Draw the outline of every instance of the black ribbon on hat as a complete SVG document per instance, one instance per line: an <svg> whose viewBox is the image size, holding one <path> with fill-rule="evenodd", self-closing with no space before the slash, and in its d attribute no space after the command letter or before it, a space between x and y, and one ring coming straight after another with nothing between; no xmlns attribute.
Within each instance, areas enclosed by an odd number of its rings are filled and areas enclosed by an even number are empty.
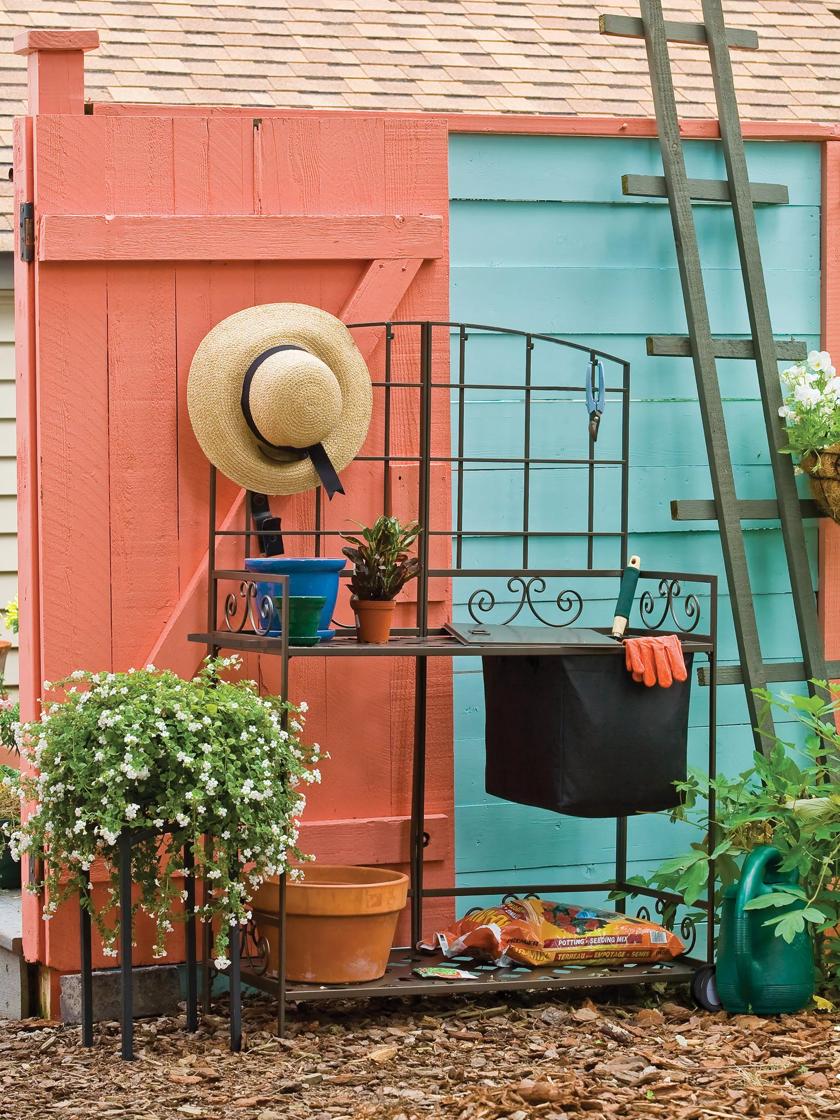
<svg viewBox="0 0 840 1120"><path fill-rule="evenodd" d="M241 406L244 418L250 430L263 445L274 450L295 453L308 456L330 500L336 493L345 494L343 486L323 444L318 443L306 448L295 448L287 446L271 444L260 431L252 415L250 404L250 388L256 371L265 360L276 353L287 351L300 351L306 353L305 348L290 343L270 348L262 353L251 363L244 377L241 398Z"/></svg>

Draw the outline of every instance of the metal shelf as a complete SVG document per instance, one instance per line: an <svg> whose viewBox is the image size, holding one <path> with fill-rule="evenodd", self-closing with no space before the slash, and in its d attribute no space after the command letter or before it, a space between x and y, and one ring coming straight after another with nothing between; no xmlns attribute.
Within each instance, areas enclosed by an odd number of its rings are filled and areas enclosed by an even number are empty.
<svg viewBox="0 0 840 1120"><path fill-rule="evenodd" d="M382 645L360 644L354 635L337 635L332 640L313 646L288 646L288 657L425 657L571 655L624 655L620 642L614 648L588 643L569 643L463 644L443 630L436 630L423 637L412 634L398 634ZM284 654L281 637L218 630L188 635L188 640L210 647L279 656ZM709 653L713 647L709 636L683 637L682 644L685 652Z"/></svg>
<svg viewBox="0 0 840 1120"><path fill-rule="evenodd" d="M285 998L291 1002L311 1002L341 999L360 1000L420 995L449 997L459 993L490 993L498 991L583 988L608 985L669 984L687 984L703 962L689 957L682 957L672 961L615 965L595 965L569 964L552 967L528 968L523 966L497 967L463 957L447 960L440 954L413 953L407 948L394 948L385 975L380 979L366 983L344 984L305 984L293 981L286 981ZM419 966L451 966L478 973L480 979L455 981L416 977L412 970ZM243 958L242 981L272 995L278 995L279 983L276 973L260 973L249 968Z"/></svg>

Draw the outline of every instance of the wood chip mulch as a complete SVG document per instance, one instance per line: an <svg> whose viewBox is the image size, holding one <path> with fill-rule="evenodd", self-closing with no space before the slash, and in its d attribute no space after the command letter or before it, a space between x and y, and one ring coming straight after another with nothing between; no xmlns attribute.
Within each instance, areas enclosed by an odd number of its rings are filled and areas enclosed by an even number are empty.
<svg viewBox="0 0 840 1120"><path fill-rule="evenodd" d="M840 1116L840 1017L810 1013L771 1019L700 1012L670 996L660 999L647 993L609 995L611 1002L567 1002L542 994L511 994L505 1004L456 997L395 1005L323 1005L291 1014L286 1038L275 1037L272 1005L257 999L245 1005L245 1051L237 1055L227 1051L227 1020L222 1006L204 1020L198 1035L187 1035L180 1017L138 1022L136 1062L121 1063L116 1023L98 1024L96 1048L81 1048L78 1028L36 1020L0 1023L0 1115L5 1120L101 1120L217 1120L423 1120L440 1117L455 1120L576 1120L635 1117L675 1120Z"/></svg>

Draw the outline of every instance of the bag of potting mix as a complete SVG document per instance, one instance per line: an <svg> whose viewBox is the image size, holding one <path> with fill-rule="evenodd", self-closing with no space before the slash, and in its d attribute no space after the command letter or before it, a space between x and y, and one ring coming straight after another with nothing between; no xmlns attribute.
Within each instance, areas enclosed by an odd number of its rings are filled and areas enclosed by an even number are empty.
<svg viewBox="0 0 840 1120"><path fill-rule="evenodd" d="M436 933L434 946L423 946L428 949L439 948L447 958L466 955L486 959L503 966L513 963L535 967L577 962L591 962L595 964L641 963L675 959L685 951L685 946L671 931L655 923L618 913L528 897L483 910L477 909L469 912L449 928Z"/></svg>

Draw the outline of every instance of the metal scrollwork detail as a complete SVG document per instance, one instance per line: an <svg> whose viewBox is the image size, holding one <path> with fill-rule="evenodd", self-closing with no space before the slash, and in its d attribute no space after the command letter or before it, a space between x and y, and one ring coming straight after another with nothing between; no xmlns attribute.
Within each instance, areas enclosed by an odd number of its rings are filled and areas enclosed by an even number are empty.
<svg viewBox="0 0 840 1120"><path fill-rule="evenodd" d="M643 624L649 630L659 630L670 620L680 633L692 633L701 622L701 605L697 596L692 592L683 597L683 588L677 579L662 579L659 583L656 596L647 588L640 597L640 613Z"/></svg>
<svg viewBox="0 0 840 1120"><path fill-rule="evenodd" d="M240 953L243 961L252 972L258 975L264 974L268 967L270 956L270 947L268 941L260 932L255 920L251 917L240 931Z"/></svg>
<svg viewBox="0 0 840 1120"><path fill-rule="evenodd" d="M243 580L240 584L238 590L229 592L226 597L224 607L225 625L228 630L239 634L244 631L249 620L250 612L250 600L256 596L256 586L254 582Z"/></svg>
<svg viewBox="0 0 840 1120"><path fill-rule="evenodd" d="M255 589L254 594L249 600L249 607L248 611L252 627L255 633L260 636L264 636L270 631L275 612L274 600L268 595L259 595Z"/></svg>
<svg viewBox="0 0 840 1120"><path fill-rule="evenodd" d="M645 903L637 908L635 916L642 921L651 922L657 922L667 929L673 931L676 924L676 908L674 903L658 898L653 902L653 914L649 904ZM679 922L679 936L684 945L684 952L690 955L697 942L697 927L695 919L691 915L685 914Z"/></svg>
<svg viewBox="0 0 840 1120"><path fill-rule="evenodd" d="M252 632L263 637L270 631L274 614L274 604L270 595L259 594L256 582L248 580L240 581L238 590L229 592L226 597L224 605L225 626L227 630L236 633L246 632L249 623Z"/></svg>
<svg viewBox="0 0 840 1120"><path fill-rule="evenodd" d="M684 944L686 954L691 954L697 942L697 925L695 920L687 914L680 922L679 933L680 937Z"/></svg>
<svg viewBox="0 0 840 1120"><path fill-rule="evenodd" d="M573 625L581 616L584 606L582 596L574 589L563 589L553 600L555 606L563 616L560 621L552 621L544 616L541 612L545 605L534 601L533 595L545 594L547 587L546 580L539 576L528 577L514 576L507 581L507 590L518 598L511 613L506 618L496 621L497 625L509 625L527 608L533 617L543 624L555 628ZM471 618L476 622L489 621L484 616L492 612L497 604L496 596L490 589L482 588L473 592L468 599L467 606Z"/></svg>

